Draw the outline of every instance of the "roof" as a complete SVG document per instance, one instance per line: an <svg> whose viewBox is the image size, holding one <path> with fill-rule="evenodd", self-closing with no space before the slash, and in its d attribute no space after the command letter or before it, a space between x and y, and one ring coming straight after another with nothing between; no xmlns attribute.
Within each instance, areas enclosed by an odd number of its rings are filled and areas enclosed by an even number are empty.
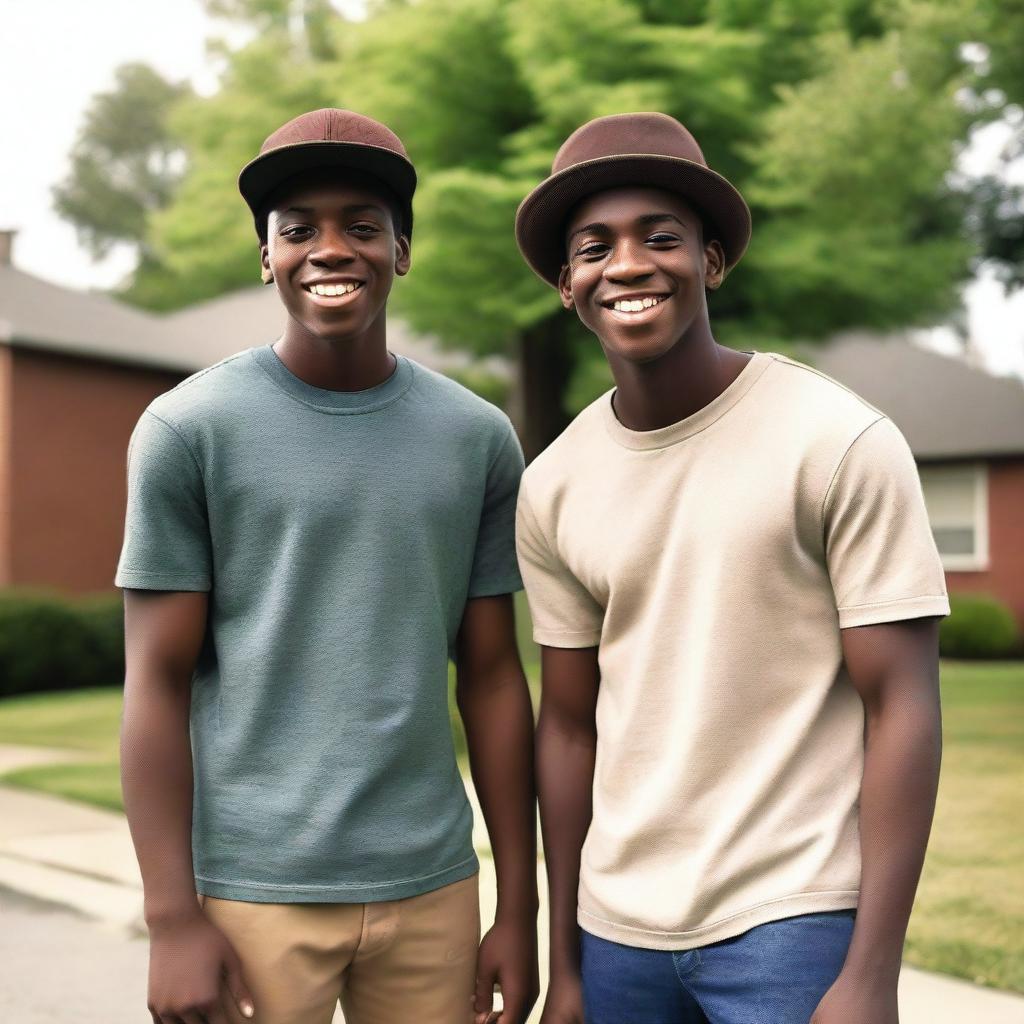
<svg viewBox="0 0 1024 1024"><path fill-rule="evenodd" d="M183 360L163 351L160 317L134 309L100 294L75 291L37 278L8 265L0 265L0 342L91 356L100 356L113 360L173 369L190 369Z"/></svg>
<svg viewBox="0 0 1024 1024"><path fill-rule="evenodd" d="M801 358L848 387L889 416L903 432L916 458L924 461L1024 454L1024 382L1015 377L997 377L956 358L925 349L901 334L882 338L874 335L852 333L843 335L824 347L804 350Z"/></svg>
<svg viewBox="0 0 1024 1024"><path fill-rule="evenodd" d="M78 291L42 280L9 265L0 265L0 343L156 368L191 373L247 348L270 343L281 335L287 316L274 288L257 286L240 290L172 313L158 314L136 309L100 293ZM477 363L464 352L445 351L433 337L415 334L401 319L391 318L388 325L388 347L442 373ZM503 372L499 361L489 360L484 364L494 372Z"/></svg>

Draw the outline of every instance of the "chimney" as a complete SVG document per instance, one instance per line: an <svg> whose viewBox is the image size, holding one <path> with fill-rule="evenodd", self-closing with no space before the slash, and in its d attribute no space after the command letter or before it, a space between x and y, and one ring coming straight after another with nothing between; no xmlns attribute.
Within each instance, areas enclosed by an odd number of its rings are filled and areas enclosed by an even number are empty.
<svg viewBox="0 0 1024 1024"><path fill-rule="evenodd" d="M14 240L18 229L10 228L5 229L0 229L0 266L12 266L12 255Z"/></svg>

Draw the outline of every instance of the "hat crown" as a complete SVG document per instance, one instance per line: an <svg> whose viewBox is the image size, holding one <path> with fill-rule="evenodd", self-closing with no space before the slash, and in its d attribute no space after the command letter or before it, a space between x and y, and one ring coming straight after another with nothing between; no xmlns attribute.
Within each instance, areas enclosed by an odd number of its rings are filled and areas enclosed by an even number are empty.
<svg viewBox="0 0 1024 1024"><path fill-rule="evenodd" d="M408 160L405 148L397 135L378 121L353 111L336 108L322 108L301 114L278 128L265 140L260 149L260 155L283 146L319 141L350 143L375 147L391 151Z"/></svg>
<svg viewBox="0 0 1024 1024"><path fill-rule="evenodd" d="M553 175L571 166L597 159L633 155L653 155L683 159L707 166L703 153L693 135L677 120L661 112L642 112L599 117L588 122L573 132L557 152L552 167Z"/></svg>

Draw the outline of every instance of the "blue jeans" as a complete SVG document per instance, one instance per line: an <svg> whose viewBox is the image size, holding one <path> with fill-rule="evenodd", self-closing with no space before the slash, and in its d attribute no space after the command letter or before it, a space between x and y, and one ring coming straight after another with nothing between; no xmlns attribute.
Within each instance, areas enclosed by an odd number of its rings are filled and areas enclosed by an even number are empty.
<svg viewBox="0 0 1024 1024"><path fill-rule="evenodd" d="M648 950L619 944L582 932L581 953L585 1024L807 1024L820 999L835 981L844 963L853 930L855 912L851 910L798 916L761 925L730 939L685 951Z"/></svg>

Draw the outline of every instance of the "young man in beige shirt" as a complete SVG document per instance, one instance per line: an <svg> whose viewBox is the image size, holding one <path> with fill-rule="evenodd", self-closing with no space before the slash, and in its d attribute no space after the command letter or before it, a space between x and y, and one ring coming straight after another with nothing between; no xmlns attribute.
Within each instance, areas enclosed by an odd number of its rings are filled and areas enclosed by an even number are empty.
<svg viewBox="0 0 1024 1024"><path fill-rule="evenodd" d="M940 752L936 622L949 608L911 452L886 416L812 368L777 355L735 351L716 344L705 301L747 248L750 215L737 190L707 166L696 142L683 125L660 113L597 118L574 133L560 150L550 176L523 201L517 216L517 240L526 259L598 338L617 386L590 405L527 470L518 499L517 547L543 660L543 693L538 735L539 790L551 895L551 982L541 1024L606 1024L894 1024L902 945L932 818Z"/></svg>

